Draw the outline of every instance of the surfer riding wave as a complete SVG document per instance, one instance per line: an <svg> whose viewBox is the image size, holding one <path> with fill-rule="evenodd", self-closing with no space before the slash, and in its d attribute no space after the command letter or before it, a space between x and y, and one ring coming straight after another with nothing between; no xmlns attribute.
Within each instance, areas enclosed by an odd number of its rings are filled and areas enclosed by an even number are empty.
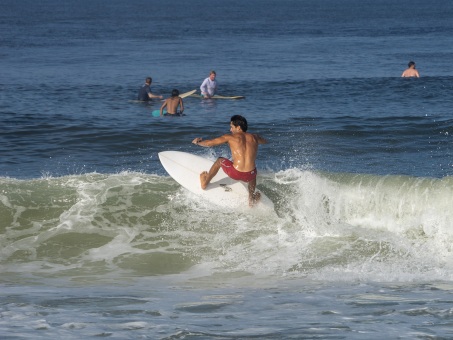
<svg viewBox="0 0 453 340"><path fill-rule="evenodd" d="M221 167L230 178L243 181L248 183L249 201L249 205L252 206L258 202L261 196L259 192L255 192L256 186L256 176L257 172L255 163L259 144L266 144L267 140L257 134L252 134L247 132L248 126L247 120L242 116L238 115L233 115L230 121L230 130L231 134L227 134L210 140L202 140L202 138L195 138L191 143L205 147L211 147L227 143L230 148L233 160L231 161L221 157L216 160L209 171L205 171L200 174L200 181L201 187L204 191Z"/></svg>

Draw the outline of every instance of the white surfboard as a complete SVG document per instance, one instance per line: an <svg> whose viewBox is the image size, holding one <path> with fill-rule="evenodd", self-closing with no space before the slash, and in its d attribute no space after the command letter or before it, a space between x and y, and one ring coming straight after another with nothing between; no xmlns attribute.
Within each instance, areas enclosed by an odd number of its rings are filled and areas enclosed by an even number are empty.
<svg viewBox="0 0 453 340"><path fill-rule="evenodd" d="M216 176L212 180L205 190L201 189L200 180L200 174L204 171L208 171L214 162L200 156L178 151L165 151L158 154L160 160L164 168L174 180L193 193L219 206L236 209L249 209L247 183L231 179L220 169ZM275 210L271 200L261 192L261 200L252 208L267 209Z"/></svg>
<svg viewBox="0 0 453 340"><path fill-rule="evenodd" d="M180 94L179 97L184 98L188 97L196 93L197 89L193 90ZM129 100L129 102L134 103L148 103L149 101L132 100ZM160 109L159 111L159 116L160 114ZM165 100L160 100L163 101Z"/></svg>
<svg viewBox="0 0 453 340"><path fill-rule="evenodd" d="M245 96L229 96L215 95L209 98L210 99L227 99L234 100L241 99L245 99ZM192 94L189 96L193 97L202 98L202 99L205 98L201 95L197 94Z"/></svg>
<svg viewBox="0 0 453 340"><path fill-rule="evenodd" d="M185 98L191 95L195 94L195 93L197 90L196 89L194 90L180 94L179 97L184 98Z"/></svg>

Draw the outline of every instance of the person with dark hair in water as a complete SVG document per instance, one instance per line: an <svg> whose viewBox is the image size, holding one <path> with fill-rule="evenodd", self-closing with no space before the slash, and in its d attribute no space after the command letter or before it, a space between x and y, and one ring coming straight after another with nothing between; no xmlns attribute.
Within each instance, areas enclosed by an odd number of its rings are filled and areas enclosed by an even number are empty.
<svg viewBox="0 0 453 340"><path fill-rule="evenodd" d="M150 86L152 82L152 78L151 77L147 77L145 81L145 82L144 86L143 84L139 91L138 98L139 101L148 101L151 99L156 98L161 99L164 97L161 95L156 95L151 92Z"/></svg>
<svg viewBox="0 0 453 340"><path fill-rule="evenodd" d="M410 61L408 64L408 68L402 73L402 77L420 77L419 73L418 72L415 68L415 66L416 66L414 61Z"/></svg>
<svg viewBox="0 0 453 340"><path fill-rule="evenodd" d="M167 107L167 113L165 113L165 115L182 116L183 114L184 108L183 101L181 97L179 97L179 92L177 89L173 89L172 92L171 97L165 100L160 109L160 116L164 115L163 112L164 108ZM178 105L180 109L178 112Z"/></svg>
<svg viewBox="0 0 453 340"><path fill-rule="evenodd" d="M249 205L252 206L258 202L261 196L259 192L255 192L257 171L255 163L259 144L266 144L267 140L256 134L252 134L247 132L248 127L247 120L243 117L239 115L233 115L230 121L230 128L231 134L226 134L211 140L202 140L202 138L195 138L191 143L205 147L211 147L227 143L230 148L232 156L232 161L226 158L220 157L213 164L209 171L205 171L200 174L200 179L201 187L204 191L221 167L230 178L235 180L247 182L249 194Z"/></svg>

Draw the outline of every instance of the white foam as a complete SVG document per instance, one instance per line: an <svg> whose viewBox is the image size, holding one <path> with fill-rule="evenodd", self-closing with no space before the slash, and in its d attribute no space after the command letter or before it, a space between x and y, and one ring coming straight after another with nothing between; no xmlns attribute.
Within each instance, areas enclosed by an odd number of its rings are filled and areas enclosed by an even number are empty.
<svg viewBox="0 0 453 340"><path fill-rule="evenodd" d="M3 272L16 273L26 272L60 276L99 272L106 273L132 269L140 275L166 273L170 275L187 272L192 276L222 273L246 273L260 277L307 277L336 280L383 280L392 281L428 278L451 279L453 271L451 258L452 243L451 179L420 179L400 176L388 177L347 174L324 174L306 170L291 169L274 173L261 173L259 185L275 204L275 214L251 214L241 211L227 211L198 200L168 177L126 172L112 175L91 174L44 180L47 182L18 183L18 193L33 186L56 194L51 198L53 214L31 216L24 219L36 202L19 204L8 193L5 201L14 221L2 237L1 255ZM41 205L47 209L47 200ZM17 259L23 262L16 267Z"/></svg>

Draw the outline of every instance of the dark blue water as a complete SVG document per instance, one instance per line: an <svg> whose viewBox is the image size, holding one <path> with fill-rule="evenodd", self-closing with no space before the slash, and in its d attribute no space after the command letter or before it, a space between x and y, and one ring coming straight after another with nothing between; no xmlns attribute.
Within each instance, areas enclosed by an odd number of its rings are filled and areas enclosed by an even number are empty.
<svg viewBox="0 0 453 340"><path fill-rule="evenodd" d="M451 338L452 227L453 161L453 1L425 0L336 1L331 0L171 1L3 1L0 7L0 338L88 338L92 337L172 339L317 338ZM248 119L250 131L263 135L270 143L262 146L257 159L259 171L258 188L272 200L276 209L263 216L219 209L192 196L168 176L157 158L158 151L180 150L212 158L229 155L227 147L201 148L190 143L195 137L212 138L228 132L231 115L240 113ZM186 116L172 119L150 115L162 102L135 103L137 92L147 76L153 76L152 92L168 97L174 87L182 93L198 88L211 69L216 71L221 96L244 95L244 100L203 101L193 97L184 98ZM415 60L420 79L400 78L409 61Z"/></svg>
<svg viewBox="0 0 453 340"><path fill-rule="evenodd" d="M222 1L214 7L201 2L167 4L152 2L94 2L55 5L54 1L43 1L39 6L5 2L3 14L1 103L3 127L1 137L3 161L0 170L3 175L18 178L33 178L47 172L55 176L94 171L109 173L128 169L136 171L160 172L160 164L149 164L149 157L166 148L187 148L195 130L207 137L224 132L230 115L242 112L248 118L253 129L267 136L273 143L262 153L273 170L309 163L320 169L329 171L443 177L451 174L451 145L448 133L451 129L451 71L448 64L452 56L450 12L451 5L433 6L426 1L412 2L410 14L401 15L404 6L390 1L371 2L289 1L278 4L268 1L247 4ZM148 112L159 107L159 102L148 106L130 104L144 78L149 75L154 77L153 90L168 96L173 87L183 91L197 88L210 69L216 69L223 95L245 95L247 100L239 102L203 103L192 98L186 100L188 117L182 122L151 120ZM409 59L416 59L422 78L415 80L398 78ZM289 157L297 162L281 166L280 159Z"/></svg>

